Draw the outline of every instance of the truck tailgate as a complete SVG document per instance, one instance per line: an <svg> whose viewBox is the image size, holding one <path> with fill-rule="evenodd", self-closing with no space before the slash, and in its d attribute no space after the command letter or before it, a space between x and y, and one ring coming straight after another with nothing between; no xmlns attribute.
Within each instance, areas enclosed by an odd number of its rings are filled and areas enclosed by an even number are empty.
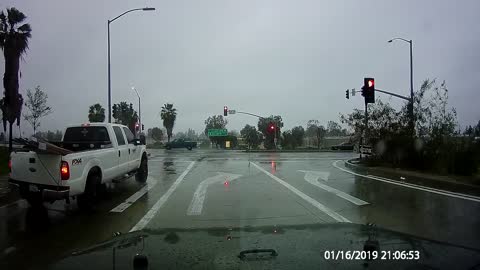
<svg viewBox="0 0 480 270"><path fill-rule="evenodd" d="M31 183L47 185L60 185L62 181L61 180L60 173L61 155L45 154L41 154L32 151L28 152L13 152L11 155L11 163L12 165L10 179Z"/></svg>

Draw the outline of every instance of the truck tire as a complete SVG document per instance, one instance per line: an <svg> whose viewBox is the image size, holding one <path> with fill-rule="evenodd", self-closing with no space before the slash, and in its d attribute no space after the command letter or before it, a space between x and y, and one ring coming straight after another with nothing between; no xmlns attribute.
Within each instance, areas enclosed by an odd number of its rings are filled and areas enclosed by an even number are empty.
<svg viewBox="0 0 480 270"><path fill-rule="evenodd" d="M138 168L136 173L135 176L136 181L140 183L145 183L148 177L148 160L145 154L142 157L142 159L139 168Z"/></svg>
<svg viewBox="0 0 480 270"><path fill-rule="evenodd" d="M187 149L191 151L192 150L192 146L188 146Z"/></svg>
<svg viewBox="0 0 480 270"><path fill-rule="evenodd" d="M83 210L90 211L94 210L95 206L98 201L99 196L99 192L101 189L101 179L99 175L97 174L92 174L87 177L87 180L84 193L78 196L77 204L78 202L78 207Z"/></svg>

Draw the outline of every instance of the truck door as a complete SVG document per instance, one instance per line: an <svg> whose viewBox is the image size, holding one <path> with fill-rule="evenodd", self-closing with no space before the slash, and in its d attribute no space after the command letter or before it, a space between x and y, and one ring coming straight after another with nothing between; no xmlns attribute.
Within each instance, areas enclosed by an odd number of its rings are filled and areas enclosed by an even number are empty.
<svg viewBox="0 0 480 270"><path fill-rule="evenodd" d="M129 159L129 151L128 147L129 147L126 142L126 140L122 130L119 126L113 126L113 129L117 140L118 146L118 151L117 149L118 155L118 172L121 173L127 173L129 170L129 163L128 165Z"/></svg>
<svg viewBox="0 0 480 270"><path fill-rule="evenodd" d="M140 147L134 144L135 137L128 127L123 127L123 130L126 136L129 152L129 162L128 168L129 166L129 171L132 171L138 168L140 164L141 152Z"/></svg>

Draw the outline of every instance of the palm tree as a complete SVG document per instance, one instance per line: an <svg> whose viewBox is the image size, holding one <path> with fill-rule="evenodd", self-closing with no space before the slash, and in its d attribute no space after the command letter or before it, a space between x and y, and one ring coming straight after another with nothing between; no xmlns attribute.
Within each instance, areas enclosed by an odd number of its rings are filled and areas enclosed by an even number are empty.
<svg viewBox="0 0 480 270"><path fill-rule="evenodd" d="M6 122L9 121L9 150L11 153L12 147L12 126L15 121L20 125L20 119L23 100L22 96L18 93L19 83L19 78L20 60L21 56L25 54L28 48L28 42L31 35L31 28L29 24L22 24L26 18L24 14L15 8L6 9L6 14L2 11L0 14L0 48L3 52L5 61L5 71L3 79L4 92L5 96L1 101L3 117L4 130L6 130Z"/></svg>
<svg viewBox="0 0 480 270"><path fill-rule="evenodd" d="M177 114L175 108L173 108L173 104L169 104L167 103L162 107L161 112L161 118L163 121L163 126L166 128L167 132L167 137L169 143L171 136L172 138L172 133Z"/></svg>
<svg viewBox="0 0 480 270"><path fill-rule="evenodd" d="M88 116L89 122L104 122L105 118L105 109L98 103L95 104L89 107L89 111Z"/></svg>

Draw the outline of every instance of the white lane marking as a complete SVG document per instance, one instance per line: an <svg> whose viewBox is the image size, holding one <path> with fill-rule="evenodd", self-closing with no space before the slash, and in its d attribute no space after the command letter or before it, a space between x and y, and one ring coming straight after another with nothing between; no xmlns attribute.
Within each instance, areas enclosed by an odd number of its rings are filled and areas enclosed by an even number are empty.
<svg viewBox="0 0 480 270"><path fill-rule="evenodd" d="M323 180L328 179L329 173L324 172L310 171L299 170L300 172L304 172L305 174L304 179L311 184L323 189L340 197L357 205L365 205L369 204L369 203L348 194L342 191L338 190L334 188L321 183L317 180L320 178L325 179Z"/></svg>
<svg viewBox="0 0 480 270"><path fill-rule="evenodd" d="M202 181L198 186L194 194L191 202L189 206L187 211L187 215L200 215L202 211L207 191L209 185L220 182L227 181L233 181L238 178L242 176L242 175L219 172L217 176L210 177Z"/></svg>
<svg viewBox="0 0 480 270"><path fill-rule="evenodd" d="M173 193L193 167L195 163L193 160L186 169L175 181L165 194L163 194L160 198L138 223L130 230L130 232L140 230L144 228L151 220L157 213L159 210L165 203L171 195Z"/></svg>
<svg viewBox="0 0 480 270"><path fill-rule="evenodd" d="M346 223L352 222L324 205L315 200L279 178L265 170L255 163L251 161L251 164L264 173L269 176L274 180L288 189L321 211L328 215L334 219L339 222L348 222Z"/></svg>
<svg viewBox="0 0 480 270"><path fill-rule="evenodd" d="M395 180L390 179L376 176L368 175L364 175L357 173L351 171L340 167L336 164L342 160L338 160L331 164L338 169L351 174L370 179L380 181L387 183L405 187L419 190L423 191L437 194L471 201L480 202L480 197L473 196L459 193L451 192L443 190L432 188L427 187L414 184L400 182Z"/></svg>
<svg viewBox="0 0 480 270"><path fill-rule="evenodd" d="M129 207L144 195L156 185L158 181L149 176L147 180L145 185L139 190L128 198L123 202L111 210L109 211L111 212L115 212L120 213L127 209Z"/></svg>

